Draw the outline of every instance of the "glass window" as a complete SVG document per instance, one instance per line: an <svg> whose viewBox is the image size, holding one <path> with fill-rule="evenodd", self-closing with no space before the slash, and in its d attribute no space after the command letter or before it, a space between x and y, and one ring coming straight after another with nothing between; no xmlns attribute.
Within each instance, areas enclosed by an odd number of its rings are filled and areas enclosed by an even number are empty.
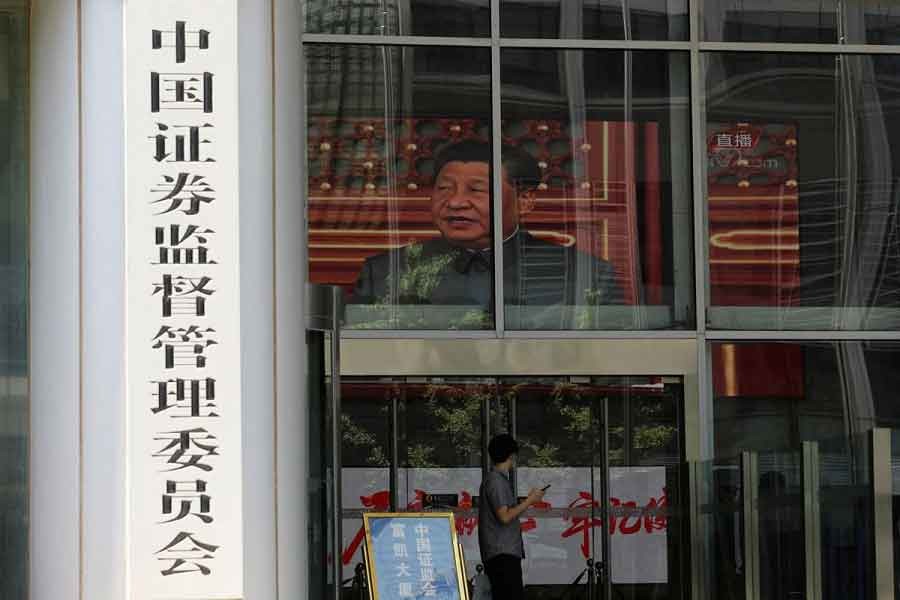
<svg viewBox="0 0 900 600"><path fill-rule="evenodd" d="M490 49L474 48L307 45L308 125L309 272L311 282L342 285L347 291L346 327L377 329L492 329L493 281L490 157Z"/></svg>
<svg viewBox="0 0 900 600"><path fill-rule="evenodd" d="M568 38L630 40L686 40L689 36L688 4L686 0L648 0L638 3L623 2L612 0L501 0L501 35L508 37L531 38Z"/></svg>
<svg viewBox="0 0 900 600"><path fill-rule="evenodd" d="M900 8L893 2L871 2L863 0L838 1L796 0L788 4L765 0L704 0L701 7L704 39L708 41L801 43L834 43L843 42L855 44L900 44Z"/></svg>
<svg viewBox="0 0 900 600"><path fill-rule="evenodd" d="M851 0L845 4L847 28L847 40L851 43L884 44L900 44L900 7L894 2L871 2L863 0Z"/></svg>
<svg viewBox="0 0 900 600"><path fill-rule="evenodd" d="M28 20L24 9L14 9L15 3L0 5L0 541L0 597L11 600L27 599L28 512L28 358L27 317L28 295L28 212L27 113L28 100L27 77L28 68L27 45Z"/></svg>
<svg viewBox="0 0 900 600"><path fill-rule="evenodd" d="M690 157L691 153L687 53L601 50L544 50L504 49L501 55L503 136L503 168L504 296L507 329L658 329L691 327L693 314Z"/></svg>
<svg viewBox="0 0 900 600"><path fill-rule="evenodd" d="M398 425L399 447L399 461L401 470L400 493L400 506L407 510L423 507L424 495L447 494L470 499L477 495L481 480L483 462L482 449L485 443L482 430L484 407L497 394L494 385L477 381L431 378L425 383L408 382L404 387L405 395L400 407L400 419Z"/></svg>
<svg viewBox="0 0 900 600"><path fill-rule="evenodd" d="M900 98L896 83L900 57L729 53L705 55L706 83L707 189L709 236L709 326L736 329L893 330L900 328L900 118L892 107Z"/></svg>
<svg viewBox="0 0 900 600"><path fill-rule="evenodd" d="M838 43L838 0L796 0L786 3L775 0L702 0L701 7L704 40L709 41L802 43Z"/></svg>
<svg viewBox="0 0 900 600"><path fill-rule="evenodd" d="M822 598L873 598L873 502L870 475L873 467L866 434L874 427L896 428L900 417L896 394L900 381L900 342L851 342L771 342L719 343L711 344L714 399L714 445L717 462L739 456L744 451L751 453L757 465L754 475L759 497L758 533L761 588L769 598L803 597L805 552L816 551L821 555ZM804 493L814 484L821 524L820 547L804 545L803 518ZM804 470L809 466L803 456L805 441L815 448L811 461L818 475L804 479ZM719 547L727 553L731 550L721 542Z"/></svg>
<svg viewBox="0 0 900 600"><path fill-rule="evenodd" d="M683 457L682 380L674 377L535 377L527 378L413 377L405 378L346 378L342 379L344 559L345 580L359 560L363 511L385 511L393 504L399 511L452 510L471 575L480 560L478 535L481 476L491 463L486 453L489 438L499 433L513 432L521 447L510 477L519 496L527 495L529 488L550 485L543 502L520 515L526 555L524 566L527 600L586 596L599 590L588 590L587 559L603 564L609 575L607 597L635 600L682 597L685 589L683 550L689 540L682 508L686 491L681 468Z"/></svg>
<svg viewBox="0 0 900 600"><path fill-rule="evenodd" d="M305 10L306 32L313 33L372 35L399 35L477 37L490 35L490 0L309 0L301 3Z"/></svg>
<svg viewBox="0 0 900 600"><path fill-rule="evenodd" d="M794 343L780 342L712 343L712 360L715 425L715 452L717 456L735 456L744 450L799 450L802 441L813 440L826 441L856 436L876 427L897 428L900 424L900 405L896 401L896 390L900 388L900 342L822 342Z"/></svg>

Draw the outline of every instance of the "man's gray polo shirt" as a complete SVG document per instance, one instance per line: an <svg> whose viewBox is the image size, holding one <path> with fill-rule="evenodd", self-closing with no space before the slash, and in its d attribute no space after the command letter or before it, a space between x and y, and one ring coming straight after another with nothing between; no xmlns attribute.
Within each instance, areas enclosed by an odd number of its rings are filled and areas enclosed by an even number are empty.
<svg viewBox="0 0 900 600"><path fill-rule="evenodd" d="M496 470L491 470L482 483L480 493L479 518L479 540L482 563L496 556L503 555L510 555L515 557L524 558L524 547L518 518L504 525L497 516L496 511L501 506L512 508L518 504L512 485L506 474Z"/></svg>

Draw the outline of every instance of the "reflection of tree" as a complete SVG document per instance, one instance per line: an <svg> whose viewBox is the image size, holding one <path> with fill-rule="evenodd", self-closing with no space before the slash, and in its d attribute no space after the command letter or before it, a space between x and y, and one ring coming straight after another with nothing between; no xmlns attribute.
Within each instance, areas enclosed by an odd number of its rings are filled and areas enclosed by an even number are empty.
<svg viewBox="0 0 900 600"><path fill-rule="evenodd" d="M429 303L433 293L439 284L445 271L458 255L458 251L439 255L423 256L423 244L416 243L407 247L405 252L400 255L406 259L404 264L400 268L397 287L400 298L392 298L391 293L393 273L388 275L388 293L382 300L382 304L416 304Z"/></svg>
<svg viewBox="0 0 900 600"><path fill-rule="evenodd" d="M349 394L342 404L341 424L342 428L342 463L346 466L390 467L390 459L387 439L390 437L390 408L393 399L398 393L397 387L393 384L373 386L365 383L360 389L365 395ZM384 395L381 398L370 396L364 391L373 389ZM366 426L367 423L374 423L373 430ZM356 390L352 386L344 390Z"/></svg>
<svg viewBox="0 0 900 600"><path fill-rule="evenodd" d="M428 311L406 310L397 310L399 318L391 318L392 307L432 305L433 293L441 283L450 265L459 257L461 250L455 249L439 254L428 254L421 243L415 243L406 247L399 255L401 263L397 272L388 274L386 280L386 294L362 309L371 313L371 317L351 323L352 327L358 329L391 329L395 328L412 329L438 328L443 329L487 329L493 327L489 312L478 309L462 309L456 314L448 316L447 321L435 322Z"/></svg>
<svg viewBox="0 0 900 600"><path fill-rule="evenodd" d="M344 412L341 416L343 444L345 448L358 448L363 450L368 449L369 452L366 458L366 464L371 466L386 467L390 465L390 460L386 453L385 448L380 445L376 436L362 426L354 422L351 415Z"/></svg>
<svg viewBox="0 0 900 600"><path fill-rule="evenodd" d="M519 440L523 457L522 463L532 467L561 467L573 464L584 463L590 460L590 450L598 443L597 436L600 425L599 418L589 402L591 389L567 382L556 382L550 391L544 409L544 417L548 427L533 437L523 432ZM519 384L509 388L506 395L509 400L517 399L533 384ZM577 448L580 457L572 454L572 448ZM564 451L563 446L570 450Z"/></svg>
<svg viewBox="0 0 900 600"><path fill-rule="evenodd" d="M633 444L635 449L653 451L651 450L666 448L673 440L677 431L674 426L662 425L644 425L635 428L633 435Z"/></svg>
<svg viewBox="0 0 900 600"><path fill-rule="evenodd" d="M490 406L494 433L506 430L504 410L496 410L496 406L510 406L515 398L520 403L539 401L543 405L542 427L537 431L519 431L522 463L532 467L560 467L579 464L599 464L602 451L600 401L604 399L631 411L630 432L626 432L622 413L610 414L608 459L611 465L637 464L677 456L677 424L671 395L629 394L627 386L620 388L557 382L546 387L546 392L536 391L533 383L504 386L498 403L498 387L491 385L459 384L428 384L404 403L406 408L405 447L399 448L407 466L417 468L480 466L482 458L482 407ZM356 415L346 403L342 420L344 453L367 466L390 467L389 451L379 436L365 427L365 420ZM378 411L378 428L389 429L389 400L401 391L391 384Z"/></svg>
<svg viewBox="0 0 900 600"><path fill-rule="evenodd" d="M529 433L519 432L524 464L533 467L560 467L576 464L599 464L602 451L602 417L599 410L601 401L622 402L621 409L632 411L630 432L621 423L624 413L619 416L610 415L608 460L611 465L637 464L641 461L677 454L673 444L677 439L677 430L670 396L658 397L629 394L626 387L620 392L587 385L559 382L553 385L544 398L535 398L533 390L523 391L534 384L513 385L508 393L510 398L518 397L522 389L524 402L528 396L543 402L543 418L548 428Z"/></svg>
<svg viewBox="0 0 900 600"><path fill-rule="evenodd" d="M414 468L433 468L438 466L432 459L434 452L434 448L425 444L417 443L409 446L407 450L407 466Z"/></svg>
<svg viewBox="0 0 900 600"><path fill-rule="evenodd" d="M668 454L677 454L677 448L673 446L677 440L677 428L675 417L672 413L673 405L671 398L667 397L663 398L650 396L642 399L637 405L637 417L640 424L633 428L632 437L632 447L637 451L639 458L651 458L655 456L664 456Z"/></svg>
<svg viewBox="0 0 900 600"><path fill-rule="evenodd" d="M564 465L558 455L560 450L559 446L547 442L543 444L536 444L531 442L524 438L520 443L521 448L529 454L528 466L535 467L556 467Z"/></svg>
<svg viewBox="0 0 900 600"><path fill-rule="evenodd" d="M409 429L408 437L416 437L416 443L410 445L407 456L408 466L413 467L437 467L431 457L437 452L441 457L442 466L467 466L480 464L481 446L481 419L483 403L494 398L494 388L490 386L432 384L426 387L422 394L422 418L418 421L416 430Z"/></svg>

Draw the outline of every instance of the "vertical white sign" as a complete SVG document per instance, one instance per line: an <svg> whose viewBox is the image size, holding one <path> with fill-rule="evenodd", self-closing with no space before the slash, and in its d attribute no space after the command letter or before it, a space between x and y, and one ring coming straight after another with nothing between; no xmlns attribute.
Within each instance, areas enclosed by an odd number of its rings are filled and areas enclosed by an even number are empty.
<svg viewBox="0 0 900 600"><path fill-rule="evenodd" d="M128 520L129 600L206 600L242 598L242 549L239 314L237 0L125 0L125 51L127 308Z"/></svg>

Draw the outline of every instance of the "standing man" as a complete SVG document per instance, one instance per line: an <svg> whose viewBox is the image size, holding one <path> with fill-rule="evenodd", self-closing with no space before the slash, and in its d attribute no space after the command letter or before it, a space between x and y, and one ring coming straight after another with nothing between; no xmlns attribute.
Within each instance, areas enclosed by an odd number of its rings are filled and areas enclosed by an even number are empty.
<svg viewBox="0 0 900 600"><path fill-rule="evenodd" d="M488 448L493 467L482 483L480 491L479 518L479 542L482 560L491 585L493 600L522 600L524 596L521 562L525 555L519 517L531 506L541 501L544 495L542 489L532 489L525 501L518 503L509 475L514 465L519 446L510 434L500 434L490 441Z"/></svg>

